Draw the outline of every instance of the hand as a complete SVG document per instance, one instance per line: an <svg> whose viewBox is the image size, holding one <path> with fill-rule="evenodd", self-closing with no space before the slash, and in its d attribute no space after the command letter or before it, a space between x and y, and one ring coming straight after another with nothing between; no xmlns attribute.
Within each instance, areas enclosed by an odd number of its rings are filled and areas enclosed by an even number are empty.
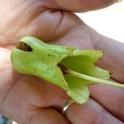
<svg viewBox="0 0 124 124"><path fill-rule="evenodd" d="M28 1L14 0L12 1L6 0L0 4L0 43L1 48L0 49L0 66L0 75L0 112L10 118L20 123L28 124L39 124L42 122L45 124L66 124L70 123L79 124L98 124L102 123L109 124L122 124L124 121L124 109L123 105L124 97L124 90L122 89L115 88L103 86L91 86L91 98L87 104L83 106L78 105L74 104L70 107L66 113L67 119L55 109L61 108L68 99L65 93L60 89L54 86L49 84L43 80L28 76L21 75L13 71L11 65L9 58L11 50L17 43L18 39L26 35L33 35L43 40L72 47L76 47L82 49L98 49L103 50L105 54L104 58L98 64L102 67L107 69L113 72L112 78L121 82L124 82L123 59L121 56L124 52L124 45L120 43L114 42L110 39L104 37L100 35L92 29L86 25L75 15L71 13L71 11L86 11L96 9L107 5L113 1L111 0L95 1L91 3L82 1L76 2L78 1L74 0L74 4L69 4L73 1L68 0L69 3L66 3L67 1L63 1L59 0L53 1L32 0ZM63 10L69 10L69 12Z"/></svg>

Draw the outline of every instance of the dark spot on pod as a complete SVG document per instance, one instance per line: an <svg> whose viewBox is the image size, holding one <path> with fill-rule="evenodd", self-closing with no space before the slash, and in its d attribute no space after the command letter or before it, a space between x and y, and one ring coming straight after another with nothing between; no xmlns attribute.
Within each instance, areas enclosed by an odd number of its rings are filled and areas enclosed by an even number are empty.
<svg viewBox="0 0 124 124"><path fill-rule="evenodd" d="M41 58L41 61L46 60L43 58Z"/></svg>
<svg viewBox="0 0 124 124"><path fill-rule="evenodd" d="M114 72L109 72L110 76L112 76Z"/></svg>
<svg viewBox="0 0 124 124"><path fill-rule="evenodd" d="M51 70L49 69L51 68L47 68L47 71Z"/></svg>
<svg viewBox="0 0 124 124"><path fill-rule="evenodd" d="M33 68L33 71L36 72L38 70L35 68Z"/></svg>
<svg viewBox="0 0 124 124"><path fill-rule="evenodd" d="M59 55L59 58L61 58L61 55Z"/></svg>
<svg viewBox="0 0 124 124"><path fill-rule="evenodd" d="M48 54L49 58L51 55L52 54Z"/></svg>
<svg viewBox="0 0 124 124"><path fill-rule="evenodd" d="M49 52L48 56L51 57L55 57L55 55L54 54L50 54Z"/></svg>
<svg viewBox="0 0 124 124"><path fill-rule="evenodd" d="M53 77L54 78L56 78L55 74Z"/></svg>
<svg viewBox="0 0 124 124"><path fill-rule="evenodd" d="M55 57L55 55L51 54L51 57Z"/></svg>

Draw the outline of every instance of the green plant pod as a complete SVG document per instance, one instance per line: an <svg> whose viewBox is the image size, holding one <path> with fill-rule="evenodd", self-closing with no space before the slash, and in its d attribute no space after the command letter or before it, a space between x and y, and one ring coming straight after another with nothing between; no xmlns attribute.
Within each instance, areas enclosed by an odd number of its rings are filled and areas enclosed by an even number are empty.
<svg viewBox="0 0 124 124"><path fill-rule="evenodd" d="M89 94L88 85L99 83L99 79L102 83L102 80L106 85L106 81L110 78L110 76L109 72L96 66L95 64L98 60L100 58L104 55L103 54L102 52L98 50L84 50L82 51L78 49L74 48L70 48L62 46L57 45L53 45L45 43L42 41L34 37L28 36L21 39L18 46L12 50L11 57L12 64L15 70L23 74L35 76L39 77L61 88L66 91L69 96L76 102L82 104L88 101L89 97ZM58 65L62 65L68 69L73 71L77 73L75 74L70 72L70 73L63 72L63 69ZM84 75L84 77L80 77L80 74ZM109 84L110 81L107 82Z"/></svg>

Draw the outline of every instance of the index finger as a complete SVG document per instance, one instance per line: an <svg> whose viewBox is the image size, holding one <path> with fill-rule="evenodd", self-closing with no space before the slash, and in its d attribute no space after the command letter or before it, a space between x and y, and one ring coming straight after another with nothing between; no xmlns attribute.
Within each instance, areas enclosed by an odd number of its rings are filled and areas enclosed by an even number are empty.
<svg viewBox="0 0 124 124"><path fill-rule="evenodd" d="M112 76L110 76L118 82L124 83L124 56L124 43L118 42L113 40L106 37L101 36L101 39L96 44L96 49L100 49L100 50L104 51L104 55L103 59L100 60L98 64L104 68L112 72ZM90 92L91 90L91 95L93 99L94 99L98 102L113 114L117 117L124 121L124 104L123 106L124 98L124 90L122 89L112 87L104 86L92 86Z"/></svg>
<svg viewBox="0 0 124 124"><path fill-rule="evenodd" d="M104 36L101 36L100 40L96 43L96 47L95 48L103 51L104 53L104 57L99 61L98 65L106 69L107 70L108 70L113 74L111 75L112 77L113 78L119 82L124 82L124 57L123 58L124 54L124 43L119 42L112 39L108 38Z"/></svg>

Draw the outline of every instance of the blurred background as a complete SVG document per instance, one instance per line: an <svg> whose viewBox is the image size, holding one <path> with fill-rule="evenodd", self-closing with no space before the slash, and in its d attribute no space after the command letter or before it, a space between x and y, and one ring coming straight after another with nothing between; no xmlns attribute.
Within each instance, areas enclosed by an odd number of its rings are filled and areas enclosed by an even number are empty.
<svg viewBox="0 0 124 124"><path fill-rule="evenodd" d="M100 10L89 12L78 14L86 24L87 24L93 28L98 32L102 34L117 40L123 42L124 42L124 0L122 1L121 1L111 6Z"/></svg>

